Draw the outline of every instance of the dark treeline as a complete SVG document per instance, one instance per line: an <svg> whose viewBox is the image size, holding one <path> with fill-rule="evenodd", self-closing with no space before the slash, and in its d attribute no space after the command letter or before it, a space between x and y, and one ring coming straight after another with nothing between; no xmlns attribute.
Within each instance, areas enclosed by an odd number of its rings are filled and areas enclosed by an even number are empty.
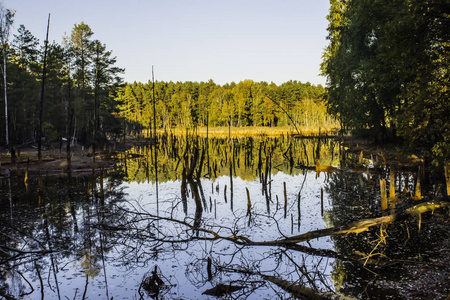
<svg viewBox="0 0 450 300"><path fill-rule="evenodd" d="M326 108L322 100L325 89L320 85L316 86L309 83L303 83L295 81L289 81L278 86L274 83L258 82L246 80L236 83L218 85L211 80L207 82L155 82L156 113L157 117L156 124L158 128L169 129L175 127L195 128L197 126L276 126L292 125L293 121L296 125L311 127L323 127L335 125L334 119L327 114ZM134 129L138 132L152 127L153 111L153 83L135 83L120 87L116 99L119 104L120 115L127 121L128 132Z"/></svg>
<svg viewBox="0 0 450 300"><path fill-rule="evenodd" d="M103 43L93 37L93 32L89 26L83 22L75 25L69 35L64 36L62 44L49 41L46 59L47 63L46 68L42 117L42 127L44 144L67 138L78 139L79 142L90 144L95 140L101 143L106 140L108 134L120 132L121 124L113 114L116 108L114 97L115 89L123 82L119 76L124 70L114 66L116 59ZM2 91L0 133L0 144L9 146L35 143L37 141L39 128L39 108L41 97L43 75L44 49L45 42L41 44L37 38L23 25L19 25L16 32L11 31L15 13L1 6L1 56L3 79L1 83Z"/></svg>
<svg viewBox="0 0 450 300"><path fill-rule="evenodd" d="M323 72L327 77L327 103L329 110L337 116L343 126L365 134L369 133L379 141L392 139L401 136L407 145L420 148L431 154L435 163L450 162L450 112L449 91L450 18L450 2L446 0L332 0L329 16L328 38L330 42L325 52L322 67Z"/></svg>

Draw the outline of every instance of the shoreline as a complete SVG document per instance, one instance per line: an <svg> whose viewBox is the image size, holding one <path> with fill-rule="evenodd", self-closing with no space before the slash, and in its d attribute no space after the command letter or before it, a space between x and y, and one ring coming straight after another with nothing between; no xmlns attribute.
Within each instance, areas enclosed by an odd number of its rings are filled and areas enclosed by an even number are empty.
<svg viewBox="0 0 450 300"><path fill-rule="evenodd" d="M195 129L188 129L179 127L167 129L158 129L156 133L161 134L167 133L168 134L184 135L187 133L192 134L196 134L200 136L223 137L249 137L254 136L267 137L290 136L313 137L317 137L323 134L328 135L337 135L340 129L333 127L315 127L299 126L298 128L300 135L298 133L296 129L292 126L270 127L258 126L236 127L228 127L224 126L212 127L206 127L202 126ZM143 131L144 136L147 131Z"/></svg>

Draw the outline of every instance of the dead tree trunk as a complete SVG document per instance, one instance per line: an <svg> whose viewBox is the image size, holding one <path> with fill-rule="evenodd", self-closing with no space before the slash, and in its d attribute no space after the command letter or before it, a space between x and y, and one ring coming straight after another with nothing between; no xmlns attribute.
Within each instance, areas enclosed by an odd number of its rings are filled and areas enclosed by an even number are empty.
<svg viewBox="0 0 450 300"><path fill-rule="evenodd" d="M45 81L46 77L47 57L48 39L49 29L50 19L50 15L49 13L48 20L46 36L44 53L43 70L42 74L41 93L41 97L39 107L39 120L38 137L37 135L38 141L38 159L40 163L42 160L42 123L43 105L44 101Z"/></svg>

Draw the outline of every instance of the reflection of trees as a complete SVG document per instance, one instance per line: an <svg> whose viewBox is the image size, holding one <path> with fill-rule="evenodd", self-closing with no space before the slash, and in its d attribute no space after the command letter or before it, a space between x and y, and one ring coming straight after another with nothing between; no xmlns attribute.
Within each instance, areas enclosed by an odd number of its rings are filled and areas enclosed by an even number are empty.
<svg viewBox="0 0 450 300"><path fill-rule="evenodd" d="M28 192L24 185L22 176L13 177L11 184L15 192L12 222L2 219L4 233L0 238L1 274L15 274L25 291L26 281L19 276L19 271L27 277L38 278L42 291L56 295L60 280L59 268L73 268L75 272L82 272L86 285L77 293L87 295L94 279L104 281L108 295L106 255L114 255L114 261L131 269L146 266L153 260L176 256L180 253L190 253L193 261L206 261L206 281L199 280L204 274L195 273L186 262L186 270L193 285L206 288L206 283L216 286L221 283L245 287L236 292L244 297L257 289L265 289L284 298L289 295L280 285L283 281L327 291L326 285L304 275L314 273L316 279L325 267L326 259L316 258L313 252L305 256L306 249L276 245L252 245L251 237L241 233L259 225L265 217L276 223L277 219L266 215L262 216L255 210L248 216L235 208L232 212L235 217L234 224L222 224L213 219L209 219L205 211L212 209L212 201L205 198L200 178L209 177L230 176L229 196L233 177L247 174L249 178L263 178L268 186L266 194L271 194L270 187L271 173L276 171L301 172L295 167L304 165L307 159L298 154L297 148L308 144L308 140L269 139L221 140L187 139L172 137L158 144L158 179L181 178L181 195L174 199L169 208L157 213L147 211L137 205L133 207L128 203L122 203L123 193L120 186L122 178L145 180L151 180L154 172L151 157L152 148L144 146L132 150L128 155L129 159L123 161L125 168L117 172L94 174L97 176L57 177L28 177ZM2 215L9 215L9 206L3 205L0 209ZM312 157L317 146L305 147ZM8 195L1 195L1 202L9 203ZM66 296L61 289L61 297L75 298L73 294ZM266 250L252 252L255 247ZM321 146L321 151L327 147Z"/></svg>
<svg viewBox="0 0 450 300"><path fill-rule="evenodd" d="M188 143L184 152L181 191L181 196L183 200L183 205L185 214L187 214L187 193L186 184L188 183L191 189L195 203L195 217L194 228L199 227L200 225L203 210L202 199L204 204L206 207L206 201L203 192L200 180L200 176L203 165L203 161L205 152L203 150L202 153L201 158L199 158L199 150L195 144L191 152L191 150Z"/></svg>
<svg viewBox="0 0 450 300"><path fill-rule="evenodd" d="M244 286L237 292L242 296L249 295L255 289L271 289L282 298L286 297L283 291L294 292L286 286L309 287L311 292L320 290L331 291L330 284L323 276L323 270L328 263L326 257L340 257L336 252L318 251L309 247L268 243L272 249L260 258L252 257L251 247L264 246L239 233L241 229L256 224L253 220L262 217L255 213L247 215L248 220L234 211L235 223L228 226L219 224L203 215L203 210L207 210L208 204L203 194L200 178L204 176L213 179L223 175L230 176L230 190L233 191L233 175L251 179L260 178L266 199L269 216L263 215L270 218L271 188L271 174L275 172L298 173L301 167L311 167L322 151L328 151L334 154L335 144L327 140L317 141L282 138L278 139L213 139L207 140L198 138L186 139L171 136L168 140L161 139L158 150L158 171L164 168L171 173L158 175L162 181L175 178L181 179L181 191L180 198L174 199L170 209L166 211L155 213L146 210L137 203L130 209L124 210L125 220L116 226L125 233L121 262L138 261L140 265L146 265L148 261L165 256L176 256L178 252L189 252L195 261L186 265L186 275L196 287L205 286L208 282L220 290L223 281L235 287ZM153 174L152 166L144 164L146 149L131 149L130 159L126 160L128 179L134 178L138 181L148 180L148 176L139 180L139 173L146 176ZM190 215L188 208L190 198L194 201L195 211ZM222 253L217 249L228 243L229 253ZM199 242L208 243L202 251L191 250L198 248ZM307 261L301 252L311 253ZM142 166L150 168L142 171ZM277 220L273 218L272 221L276 224Z"/></svg>
<svg viewBox="0 0 450 300"><path fill-rule="evenodd" d="M61 298L80 298L83 294L88 295L93 286L103 285L108 300L108 282L120 274L107 274L113 270L124 270L130 273L148 270L147 274L137 279L136 288L148 286L159 282L160 287L149 288L155 296L174 295L178 278L168 274L173 266L166 267L169 261L179 261L187 279L183 284L192 285L205 294L212 293L232 298L245 298L254 293L272 295L279 298L320 296L327 297L337 288L358 297L365 288L375 290L368 283L377 278L371 271L383 275L389 271L394 278L396 274L386 267L390 261L374 255L365 267L361 254L371 252L380 233L379 227L365 233L334 236L335 249L319 249L295 240L296 236L286 236L290 225L292 235L293 217L298 211L298 224L301 220L299 204L313 175L298 183L300 193L287 193L294 200L285 205L288 217L284 218L283 199L273 199L272 186L276 187L273 171L300 172L299 167L313 167L315 160L320 158L322 164L329 164L325 154L336 150L330 141L320 140L320 146L309 141L284 138L267 140L249 139L222 140L186 139L168 136L158 146L158 158L162 159L158 167L158 178L177 178L174 183L177 193L174 197L156 200L159 205L155 210L154 199L132 199L133 193L124 201L122 179L151 180L154 171L149 148L142 146L131 151L123 162L128 167L107 173L97 173L93 176L61 177L29 177L27 192L21 174L10 177L13 192L11 213L9 194L0 194L0 214L9 217L0 219L0 291L18 296L19 292L30 292L32 286L25 280L37 282L46 293L57 295L57 282L64 282L59 270L71 268L81 281L77 297L61 290ZM327 175L324 190L331 202L324 213L329 226L342 226L352 221L381 215L375 193L375 180L370 184L363 173L337 172ZM387 243L379 246L376 251L393 258L412 260L418 255L427 260L426 243L436 243L438 233L424 236L417 233L417 223L408 220L399 226L386 226ZM230 195L230 189L234 189L235 206L229 210L230 200L226 205L226 211L217 210L211 199L205 198L211 188L221 197L224 191L223 182L227 184L228 200ZM257 181L252 185L261 187L262 195L246 199L240 181L233 176L246 174ZM18 284L14 287L9 284L13 275ZM425 215L421 231L427 230ZM163 169L171 170L172 174L164 174ZM333 279L328 275L334 266ZM414 243L419 249L408 249ZM214 182L217 176L227 176ZM9 182L1 182L2 186L9 186ZM334 161L340 161L337 154Z"/></svg>
<svg viewBox="0 0 450 300"><path fill-rule="evenodd" d="M231 167L233 176L250 181L259 178L264 171L266 159L271 156L271 173L282 172L293 175L299 174L304 167L313 168L317 159L321 158L321 163L328 165L339 165L339 159L337 142L331 139L303 139L286 137L276 138L240 138L228 139L211 138L207 139L198 137L186 136L162 135L156 148L158 152L158 160L157 165L159 182L174 181L182 178L182 170L180 162L184 159L183 155L186 148L195 144L199 150L203 161L200 177L205 177L213 179L229 175ZM136 182L155 181L155 169L151 157L155 147L151 145L140 145L132 148L121 156L121 164L126 171L126 179L130 182Z"/></svg>
<svg viewBox="0 0 450 300"><path fill-rule="evenodd" d="M5 287L0 290L6 295L11 294L11 299L27 290L31 278L39 278L42 293L52 293L60 295L58 274L61 267L60 262L69 259L74 256L79 263L78 267L88 276L94 277L99 275L102 255L108 252L114 239L110 232L99 232L97 224L113 224L118 217L117 203L122 200L122 192L118 186L120 182L113 175L104 183L103 174L94 177L90 176L65 177L37 176L29 176L27 181L28 189L24 185L23 176L17 174L12 177L14 190L11 220L0 218L1 229L0 240L0 283ZM19 277L16 281L17 286L7 286L7 276ZM9 215L9 211L2 210L5 205L1 205L0 212L2 216ZM0 198L2 204L5 200L4 194Z"/></svg>
<svg viewBox="0 0 450 300"><path fill-rule="evenodd" d="M279 226L276 218L269 215L261 215L256 212L250 214L232 210L235 222L225 225L203 215L203 211L208 209L203 195L200 179L204 151L200 150L198 141L186 144L180 161L182 177L180 197L176 199L164 210L156 213L143 207L137 202L127 209L123 208L124 213L127 217L117 224L117 228L123 231L122 254L118 259L124 263L133 261L145 266L151 261L161 259L168 256L175 257L180 253L188 253L192 260L186 263L186 276L195 287L204 289L204 294L220 296L231 293L245 298L258 289L269 290L284 299L290 293L299 297L325 296L323 291L332 292L331 283L323 274L328 265L328 257L340 257L333 250L323 251L312 248L279 241L252 241L252 237L241 233L250 231L252 226L261 226L254 220L263 219L270 219L275 228ZM229 173L233 174L234 164L239 165L239 160L231 158L224 158L223 166L229 167ZM266 182L273 158L271 154L265 157L264 177ZM190 199L194 200L195 211L190 213L188 207ZM261 152L274 151L275 147L270 144L270 149L264 150L261 145ZM252 251L256 247L260 248L269 247L264 251ZM212 289L206 289L207 284L213 285ZM156 285L149 290L159 289ZM250 160L248 156L244 160ZM235 148L231 147L233 153Z"/></svg>
<svg viewBox="0 0 450 300"><path fill-rule="evenodd" d="M325 187L325 190L328 194L332 203L331 207L327 212L331 226L340 226L348 223L353 220L369 218L373 217L375 213L380 213L377 209L377 201L374 200L371 187L367 183L367 178L364 177L362 173L342 172L334 172L331 175Z"/></svg>
<svg viewBox="0 0 450 300"><path fill-rule="evenodd" d="M291 293L300 297L299 291L306 291L315 295L323 293L318 290L332 292L331 283L323 274L328 265L328 258L303 255L300 251L304 250L314 252L314 248L292 246L280 243L266 243L272 246L257 256L252 252L252 248L266 245L239 234L239 229L245 220L238 220L229 227L204 218L202 220L202 226L199 226L197 217L187 216L182 219L154 214L140 207L125 211L130 218L118 227L125 230L124 239L126 246L123 250L120 260L124 262L131 261L139 261L143 265L147 264L145 257L149 261L164 255L177 256L178 252L189 252L191 259L186 265L186 276L195 287L200 288L204 287L209 283L217 288L217 294L221 289L220 284L243 287L235 292L242 296L249 295L257 289L265 289L272 290L282 298ZM202 251L197 251L199 243L207 243ZM230 251L224 252L219 249L224 247ZM176 214L172 209L171 214Z"/></svg>

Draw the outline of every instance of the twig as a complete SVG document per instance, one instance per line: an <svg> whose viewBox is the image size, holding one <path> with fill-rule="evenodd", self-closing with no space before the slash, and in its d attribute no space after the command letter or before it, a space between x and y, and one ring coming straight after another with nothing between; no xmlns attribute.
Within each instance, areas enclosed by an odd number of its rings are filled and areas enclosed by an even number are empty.
<svg viewBox="0 0 450 300"><path fill-rule="evenodd" d="M31 291L27 293L23 293L19 296L22 297L28 295L34 292L34 289L30 282L29 282L21 272L17 270L16 272L27 282L31 289Z"/></svg>
<svg viewBox="0 0 450 300"><path fill-rule="evenodd" d="M266 97L279 107L287 116L291 121L293 126L294 126L298 134L301 135L301 134L295 123L295 122L286 110L278 103L277 102L266 95Z"/></svg>

